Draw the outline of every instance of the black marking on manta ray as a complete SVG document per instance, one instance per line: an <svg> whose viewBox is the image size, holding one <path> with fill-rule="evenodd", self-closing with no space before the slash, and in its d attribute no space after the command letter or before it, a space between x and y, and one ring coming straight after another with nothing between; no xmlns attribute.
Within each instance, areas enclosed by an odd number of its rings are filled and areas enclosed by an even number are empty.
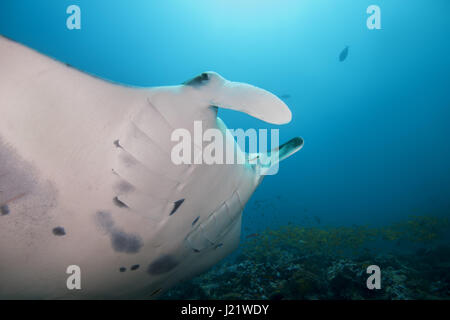
<svg viewBox="0 0 450 320"><path fill-rule="evenodd" d="M185 200L184 198L179 200L178 200L174 202L174 206L172 210L169 215L171 216L172 215L178 210L181 205Z"/></svg>
<svg viewBox="0 0 450 320"><path fill-rule="evenodd" d="M133 234L129 234L119 230L113 230L111 234L111 241L113 248L116 252L120 252L127 253L131 254L138 253L143 245L142 239L138 236Z"/></svg>
<svg viewBox="0 0 450 320"><path fill-rule="evenodd" d="M200 217L199 215L198 217L196 217L192 223L192 226L194 226L198 221Z"/></svg>
<svg viewBox="0 0 450 320"><path fill-rule="evenodd" d="M65 229L62 227L59 226L54 228L53 229L52 231L55 236L62 236L66 235Z"/></svg>
<svg viewBox="0 0 450 320"><path fill-rule="evenodd" d="M107 233L111 232L114 228L114 222L110 213L109 212L99 211L96 215L96 219L101 228L104 229Z"/></svg>
<svg viewBox="0 0 450 320"><path fill-rule="evenodd" d="M8 215L10 212L9 206L7 205L2 205L0 208L0 212L2 216Z"/></svg>
<svg viewBox="0 0 450 320"><path fill-rule="evenodd" d="M152 275L158 275L166 273L172 270L179 264L175 259L175 258L170 255L164 255L157 259L149 265L147 272Z"/></svg>
<svg viewBox="0 0 450 320"><path fill-rule="evenodd" d="M119 269L119 273L120 272L122 273L126 271L126 268L124 267L120 267Z"/></svg>
<svg viewBox="0 0 450 320"><path fill-rule="evenodd" d="M112 143L118 148L122 148L122 145L121 147L119 139L116 140Z"/></svg>
<svg viewBox="0 0 450 320"><path fill-rule="evenodd" d="M214 248L215 249L217 249L223 246L223 243L221 243L217 244Z"/></svg>
<svg viewBox="0 0 450 320"><path fill-rule="evenodd" d="M53 208L56 203L57 197L57 192L50 181L45 180L41 178L39 170L21 156L14 147L0 137L0 216L5 216L12 213L11 208L16 216L20 217L14 223L14 228L9 230L15 230L26 233L26 237L31 237L32 233L30 229L48 225L49 219L48 212ZM13 202L19 204L13 207Z"/></svg>
<svg viewBox="0 0 450 320"><path fill-rule="evenodd" d="M139 270L140 265L138 264L131 266L130 270L133 271L137 270L138 268Z"/></svg>
<svg viewBox="0 0 450 320"><path fill-rule="evenodd" d="M105 230L110 237L112 248L117 252L132 254L138 253L143 246L143 242L140 236L132 233L127 233L116 227L114 222L110 213L108 212L98 211L96 217L97 221L101 228Z"/></svg>
<svg viewBox="0 0 450 320"><path fill-rule="evenodd" d="M210 108L213 109L216 114L216 118L217 116L219 107L215 105L211 105Z"/></svg>
<svg viewBox="0 0 450 320"><path fill-rule="evenodd" d="M195 87L201 86L206 84L209 79L209 75L206 73L202 73L202 74L191 79L183 83L185 85Z"/></svg>
<svg viewBox="0 0 450 320"><path fill-rule="evenodd" d="M122 180L115 186L115 190L116 190L120 193L126 193L131 192L135 190L135 187L131 184L128 182L124 180Z"/></svg>
<svg viewBox="0 0 450 320"><path fill-rule="evenodd" d="M121 201L118 197L117 195L116 197L114 197L113 201L115 205L121 208L129 208L128 205Z"/></svg>

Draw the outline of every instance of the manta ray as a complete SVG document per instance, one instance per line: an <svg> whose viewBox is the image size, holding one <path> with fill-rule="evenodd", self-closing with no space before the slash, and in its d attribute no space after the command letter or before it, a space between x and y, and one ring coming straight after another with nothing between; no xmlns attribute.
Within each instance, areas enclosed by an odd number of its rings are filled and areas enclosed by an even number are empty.
<svg viewBox="0 0 450 320"><path fill-rule="evenodd" d="M231 165L207 164L174 164L171 160L171 151L175 143L170 137L176 128L182 128L193 133L195 121L201 121L205 129L214 127L229 136L229 131L217 114L219 108L237 110L272 124L283 124L291 121L291 112L284 102L269 92L248 84L228 81L215 72L206 72L180 85L162 87L138 88L115 84L78 70L7 38L0 37L0 299L87 299L156 298L175 284L208 269L236 249L239 242L243 208L264 177L263 167L233 144L244 163ZM296 138L270 151L270 157L276 154L279 161L299 150L303 144L302 138ZM78 267L79 286L75 288L69 286L70 266ZM236 144L233 138L225 143Z"/></svg>

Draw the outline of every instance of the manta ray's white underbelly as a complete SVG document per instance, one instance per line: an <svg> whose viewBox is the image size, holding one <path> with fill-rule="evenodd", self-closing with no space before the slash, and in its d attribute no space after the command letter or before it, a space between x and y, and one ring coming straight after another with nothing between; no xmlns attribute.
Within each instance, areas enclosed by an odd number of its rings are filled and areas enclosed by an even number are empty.
<svg viewBox="0 0 450 320"><path fill-rule="evenodd" d="M171 161L171 151L174 145L171 136L175 129L184 128L193 136L194 122L201 121L205 130L211 128L227 131L217 117L217 106L243 111L266 121L279 124L289 122L292 114L282 101L267 91L245 84L228 81L214 73L205 73L180 86L140 89L119 86L94 78L4 38L0 39L0 298L143 298L156 296L176 283L213 265L236 248L239 241L242 209L261 180L258 166L247 164L224 165L190 164L177 165ZM66 283L69 276L66 271L72 264L81 267L81 290L68 290ZM303 141L298 140L281 150L282 159L300 149ZM226 140L226 148L236 145L232 138ZM203 148L202 143L193 142L192 148ZM237 149L239 158L245 155Z"/></svg>
<svg viewBox="0 0 450 320"><path fill-rule="evenodd" d="M10 105L2 104L0 124L0 170L5 176L0 182L3 193L0 198L8 212L0 217L0 250L2 257L0 261L0 296L13 297L98 297L149 296L167 288L177 281L210 266L236 248L240 230L240 213L248 195L244 194L240 197L236 191L245 170L234 175L227 174L228 181L207 181L218 174L202 174L184 183L183 188L173 189L181 194L171 198L164 194L171 186L158 178L157 174L164 171L162 167L150 168L152 176L146 188L152 191L150 205L127 194L127 189L135 187L128 179L123 179L121 175L127 175L129 168L137 165L127 151L127 147L133 150L133 143L126 137L136 135L135 121L148 106L139 102L129 105L130 98L121 96L107 99L110 112L86 109L83 105L58 105L58 101L50 99L54 94L41 92L50 86L41 87L37 83L27 86L35 91L22 95L9 97ZM66 268L71 265L80 266L82 273L82 291L69 291L66 286ZM218 217L228 218L230 210L239 215L227 222L226 228L221 228ZM176 214L170 215L176 201L182 199L183 203ZM158 156L163 151L150 145L145 150ZM203 230L208 223L214 240L206 238ZM33 100L42 99L42 95L48 99L48 104L33 105ZM205 166L195 170L213 173L217 168ZM138 208L128 208L123 199L128 200ZM11 184L6 176L16 179ZM208 219L216 210L220 213ZM221 229L227 233L218 234ZM211 250L205 257L205 250ZM224 199L229 201L224 207ZM121 101L126 99L128 106Z"/></svg>
<svg viewBox="0 0 450 320"><path fill-rule="evenodd" d="M0 217L0 250L2 257L0 264L0 296L13 297L96 297L149 296L167 288L177 281L210 266L236 247L240 231L240 214L247 194L241 195L236 191L240 178L228 185L229 200L222 203L195 186L209 185L209 194L224 191L213 187L218 183L195 181L193 190L184 190L183 203L174 216L170 214L174 208L173 201L161 208L158 221L152 213L133 212L121 199L126 199L127 188L133 188L129 181L121 178L120 167L131 165L117 155L124 151L117 138L127 126L113 121L97 121L98 129L94 135L84 133L95 129L81 126L74 131L59 127L50 120L42 119L40 126L38 116L29 121L17 119L12 115L1 119L0 128L0 173L5 175L0 182L3 194L0 198L8 212ZM80 266L82 271L82 291L68 291L66 284L66 268L71 265ZM221 229L219 217L228 219ZM17 129L10 121L21 121ZM29 132L33 132L32 136L22 137ZM160 181L154 181L157 190ZM230 219L230 213L239 215ZM122 192L126 195L121 198L117 196ZM16 180L10 182L6 176ZM22 130L23 126L33 129ZM205 193L203 200L199 195ZM204 250L210 251L206 256Z"/></svg>
<svg viewBox="0 0 450 320"><path fill-rule="evenodd" d="M124 151L114 143L121 129L119 125L110 132L91 137L80 133L77 137L53 133L39 143L18 137L18 131L0 131L0 156L2 160L1 173L6 175L0 183L4 194L0 197L8 211L0 217L0 250L2 257L0 264L0 295L11 297L41 297L44 291L47 298L81 296L86 297L125 296L139 292L147 295L169 287L178 280L209 266L236 247L240 228L240 216L226 222L231 225L224 229L229 235L217 233L221 221L217 221L218 217L229 218L230 211L240 215L243 204L237 192L232 192L229 201L221 204L211 198L200 199L192 192L192 197L203 203L192 202L188 195L182 200L186 201L175 215L171 215L172 203L161 211L162 219L158 221L154 216L136 213L129 209L116 195L131 186L115 172L117 153ZM66 285L66 268L71 265L79 265L82 271L82 291L68 292ZM218 252L211 252L202 262L201 255L204 248ZM206 230L212 237L205 237L203 229L212 223L217 224ZM200 225L197 232L192 232L196 223ZM10 183L6 176L16 180ZM4 121L0 127L7 127ZM197 206L198 212L191 210ZM39 135L37 127L34 132ZM205 205L211 207L205 210Z"/></svg>

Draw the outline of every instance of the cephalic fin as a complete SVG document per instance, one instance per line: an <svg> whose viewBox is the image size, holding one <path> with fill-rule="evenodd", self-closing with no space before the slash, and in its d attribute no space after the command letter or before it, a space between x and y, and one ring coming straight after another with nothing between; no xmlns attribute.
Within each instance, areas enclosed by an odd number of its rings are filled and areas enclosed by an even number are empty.
<svg viewBox="0 0 450 320"><path fill-rule="evenodd" d="M249 84L229 81L218 74L214 72L205 72L200 75L184 83L185 86L197 90L205 97L207 105L244 112L254 117L269 123L276 124L284 124L290 122L292 117L291 111L283 101L273 94L265 90Z"/></svg>

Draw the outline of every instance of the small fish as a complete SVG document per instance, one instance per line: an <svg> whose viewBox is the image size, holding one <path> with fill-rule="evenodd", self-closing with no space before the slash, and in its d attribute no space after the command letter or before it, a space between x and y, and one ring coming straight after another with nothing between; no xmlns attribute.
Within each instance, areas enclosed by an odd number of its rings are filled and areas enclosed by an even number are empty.
<svg viewBox="0 0 450 320"><path fill-rule="evenodd" d="M286 100L290 98L292 96L289 94L282 94L284 95L280 95L279 97L284 100Z"/></svg>
<svg viewBox="0 0 450 320"><path fill-rule="evenodd" d="M259 236L259 234L257 233L253 233L251 234L246 236L246 240L247 239Z"/></svg>
<svg viewBox="0 0 450 320"><path fill-rule="evenodd" d="M339 57L339 61L342 62L347 58L349 51L349 46L346 46L340 54Z"/></svg>

